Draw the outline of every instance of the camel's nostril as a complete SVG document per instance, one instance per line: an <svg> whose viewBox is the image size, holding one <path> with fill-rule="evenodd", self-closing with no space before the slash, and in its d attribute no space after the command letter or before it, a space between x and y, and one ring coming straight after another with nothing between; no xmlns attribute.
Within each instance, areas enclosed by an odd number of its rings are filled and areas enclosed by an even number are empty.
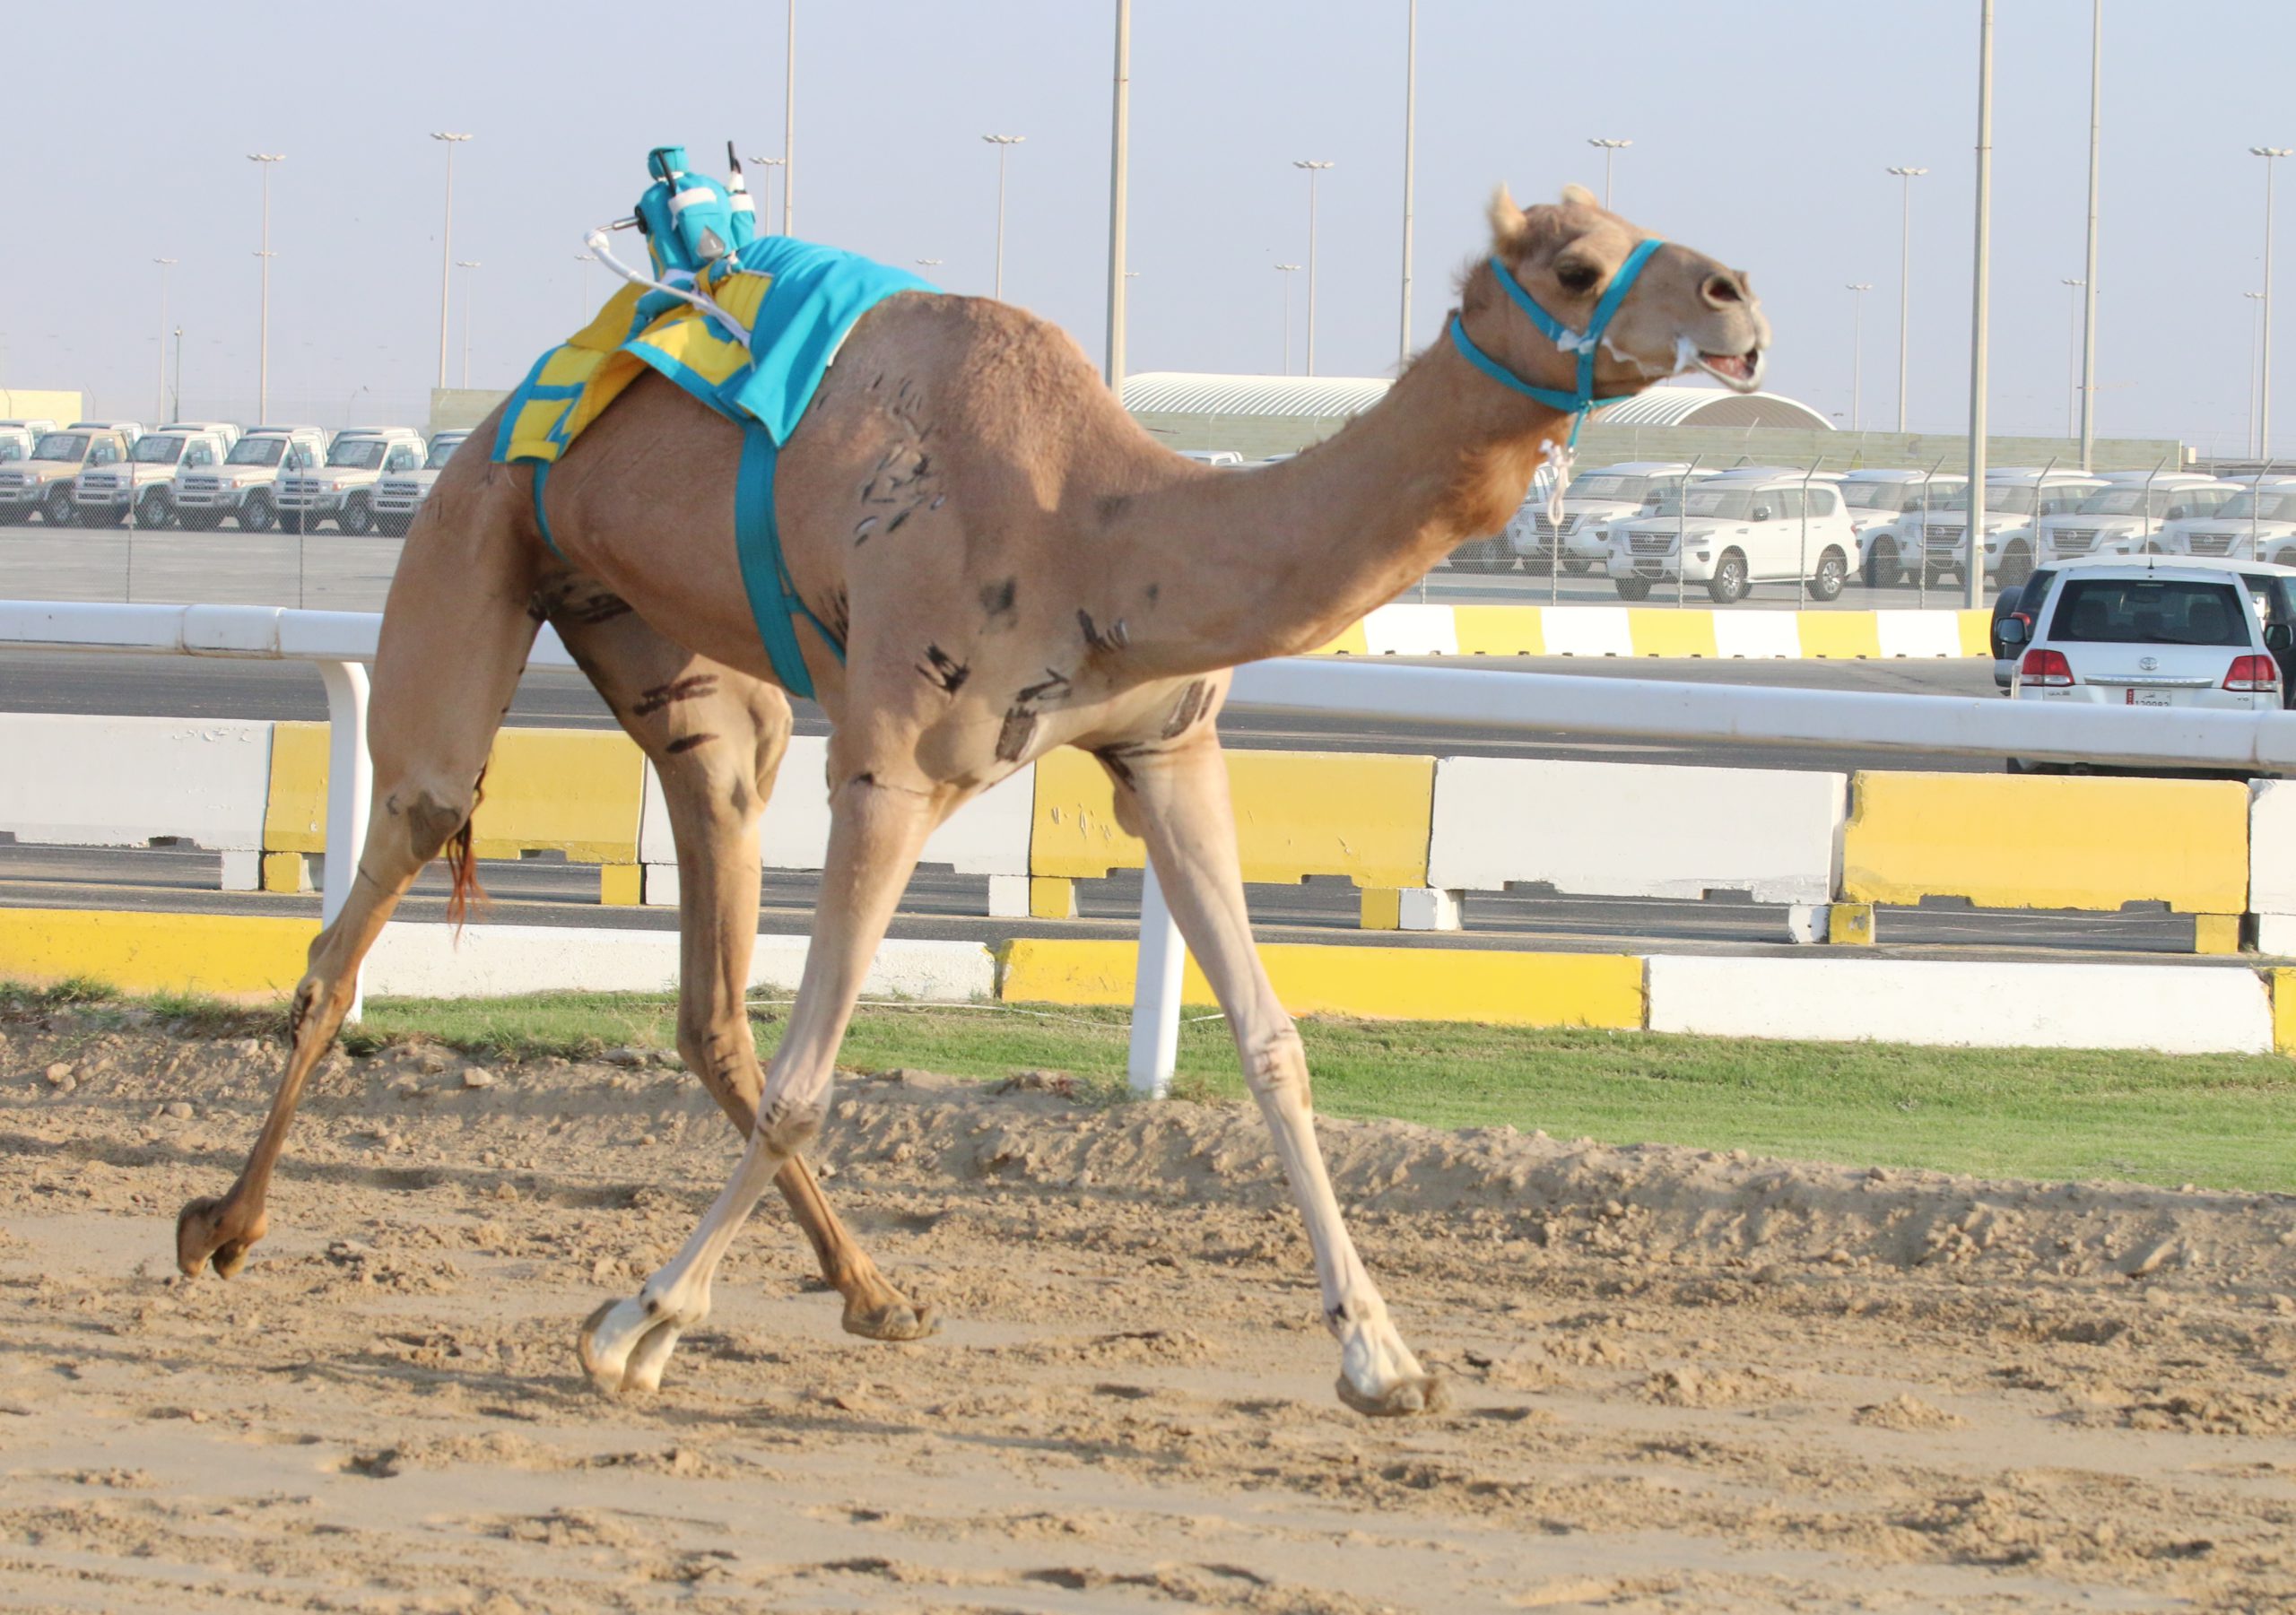
<svg viewBox="0 0 2296 1615"><path fill-rule="evenodd" d="M1703 288L1704 295L1709 302L1718 306L1744 302L1744 291L1735 279L1726 274L1718 274L1709 277Z"/></svg>

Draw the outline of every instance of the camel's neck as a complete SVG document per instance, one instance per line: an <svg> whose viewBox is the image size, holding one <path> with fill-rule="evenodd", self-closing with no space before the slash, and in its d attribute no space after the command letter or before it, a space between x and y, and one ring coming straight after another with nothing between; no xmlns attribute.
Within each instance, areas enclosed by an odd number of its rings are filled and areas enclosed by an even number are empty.
<svg viewBox="0 0 2296 1615"><path fill-rule="evenodd" d="M1295 460L1257 470L1196 478L1130 500L1115 525L1145 554L1178 573L1161 577L1152 628L1133 632L1134 651L1175 673L1198 671L1311 649L1411 585L1461 540L1496 534L1518 508L1549 439L1567 430L1568 417L1474 372L1446 340L1422 354L1376 406Z"/></svg>

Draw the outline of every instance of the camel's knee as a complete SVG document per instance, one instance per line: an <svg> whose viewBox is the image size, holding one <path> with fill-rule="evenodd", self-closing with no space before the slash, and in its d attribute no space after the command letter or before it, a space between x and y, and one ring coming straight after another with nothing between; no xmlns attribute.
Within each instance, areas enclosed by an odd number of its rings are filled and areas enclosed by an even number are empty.
<svg viewBox="0 0 2296 1615"><path fill-rule="evenodd" d="M1287 1019L1283 1024L1250 1040L1244 1052L1244 1072L1247 1083L1257 1098L1287 1107L1295 1105L1303 1110L1312 1107L1312 1090L1303 1045L1295 1027Z"/></svg>
<svg viewBox="0 0 2296 1615"><path fill-rule="evenodd" d="M766 1150L779 1159L803 1155L821 1132L827 1107L819 1100L796 1101L785 1097L773 1101L759 1116L755 1136Z"/></svg>

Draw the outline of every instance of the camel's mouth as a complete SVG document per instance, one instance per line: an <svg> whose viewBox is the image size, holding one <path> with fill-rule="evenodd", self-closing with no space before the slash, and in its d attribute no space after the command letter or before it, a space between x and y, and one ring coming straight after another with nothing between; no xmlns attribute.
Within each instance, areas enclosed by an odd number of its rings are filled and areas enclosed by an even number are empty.
<svg viewBox="0 0 2296 1615"><path fill-rule="evenodd" d="M1735 392L1748 393L1757 389L1763 369L1763 352L1758 347L1738 354L1718 354L1698 350L1692 361L1695 368L1711 376Z"/></svg>

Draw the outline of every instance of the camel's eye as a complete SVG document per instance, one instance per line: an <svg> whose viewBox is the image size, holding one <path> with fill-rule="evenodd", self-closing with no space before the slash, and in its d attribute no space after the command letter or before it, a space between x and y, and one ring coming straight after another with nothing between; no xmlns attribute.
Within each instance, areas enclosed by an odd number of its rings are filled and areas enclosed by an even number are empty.
<svg viewBox="0 0 2296 1615"><path fill-rule="evenodd" d="M1584 294L1592 291L1602 278L1599 269L1584 262L1567 260L1557 265L1554 273L1559 282L1565 291L1574 294Z"/></svg>

